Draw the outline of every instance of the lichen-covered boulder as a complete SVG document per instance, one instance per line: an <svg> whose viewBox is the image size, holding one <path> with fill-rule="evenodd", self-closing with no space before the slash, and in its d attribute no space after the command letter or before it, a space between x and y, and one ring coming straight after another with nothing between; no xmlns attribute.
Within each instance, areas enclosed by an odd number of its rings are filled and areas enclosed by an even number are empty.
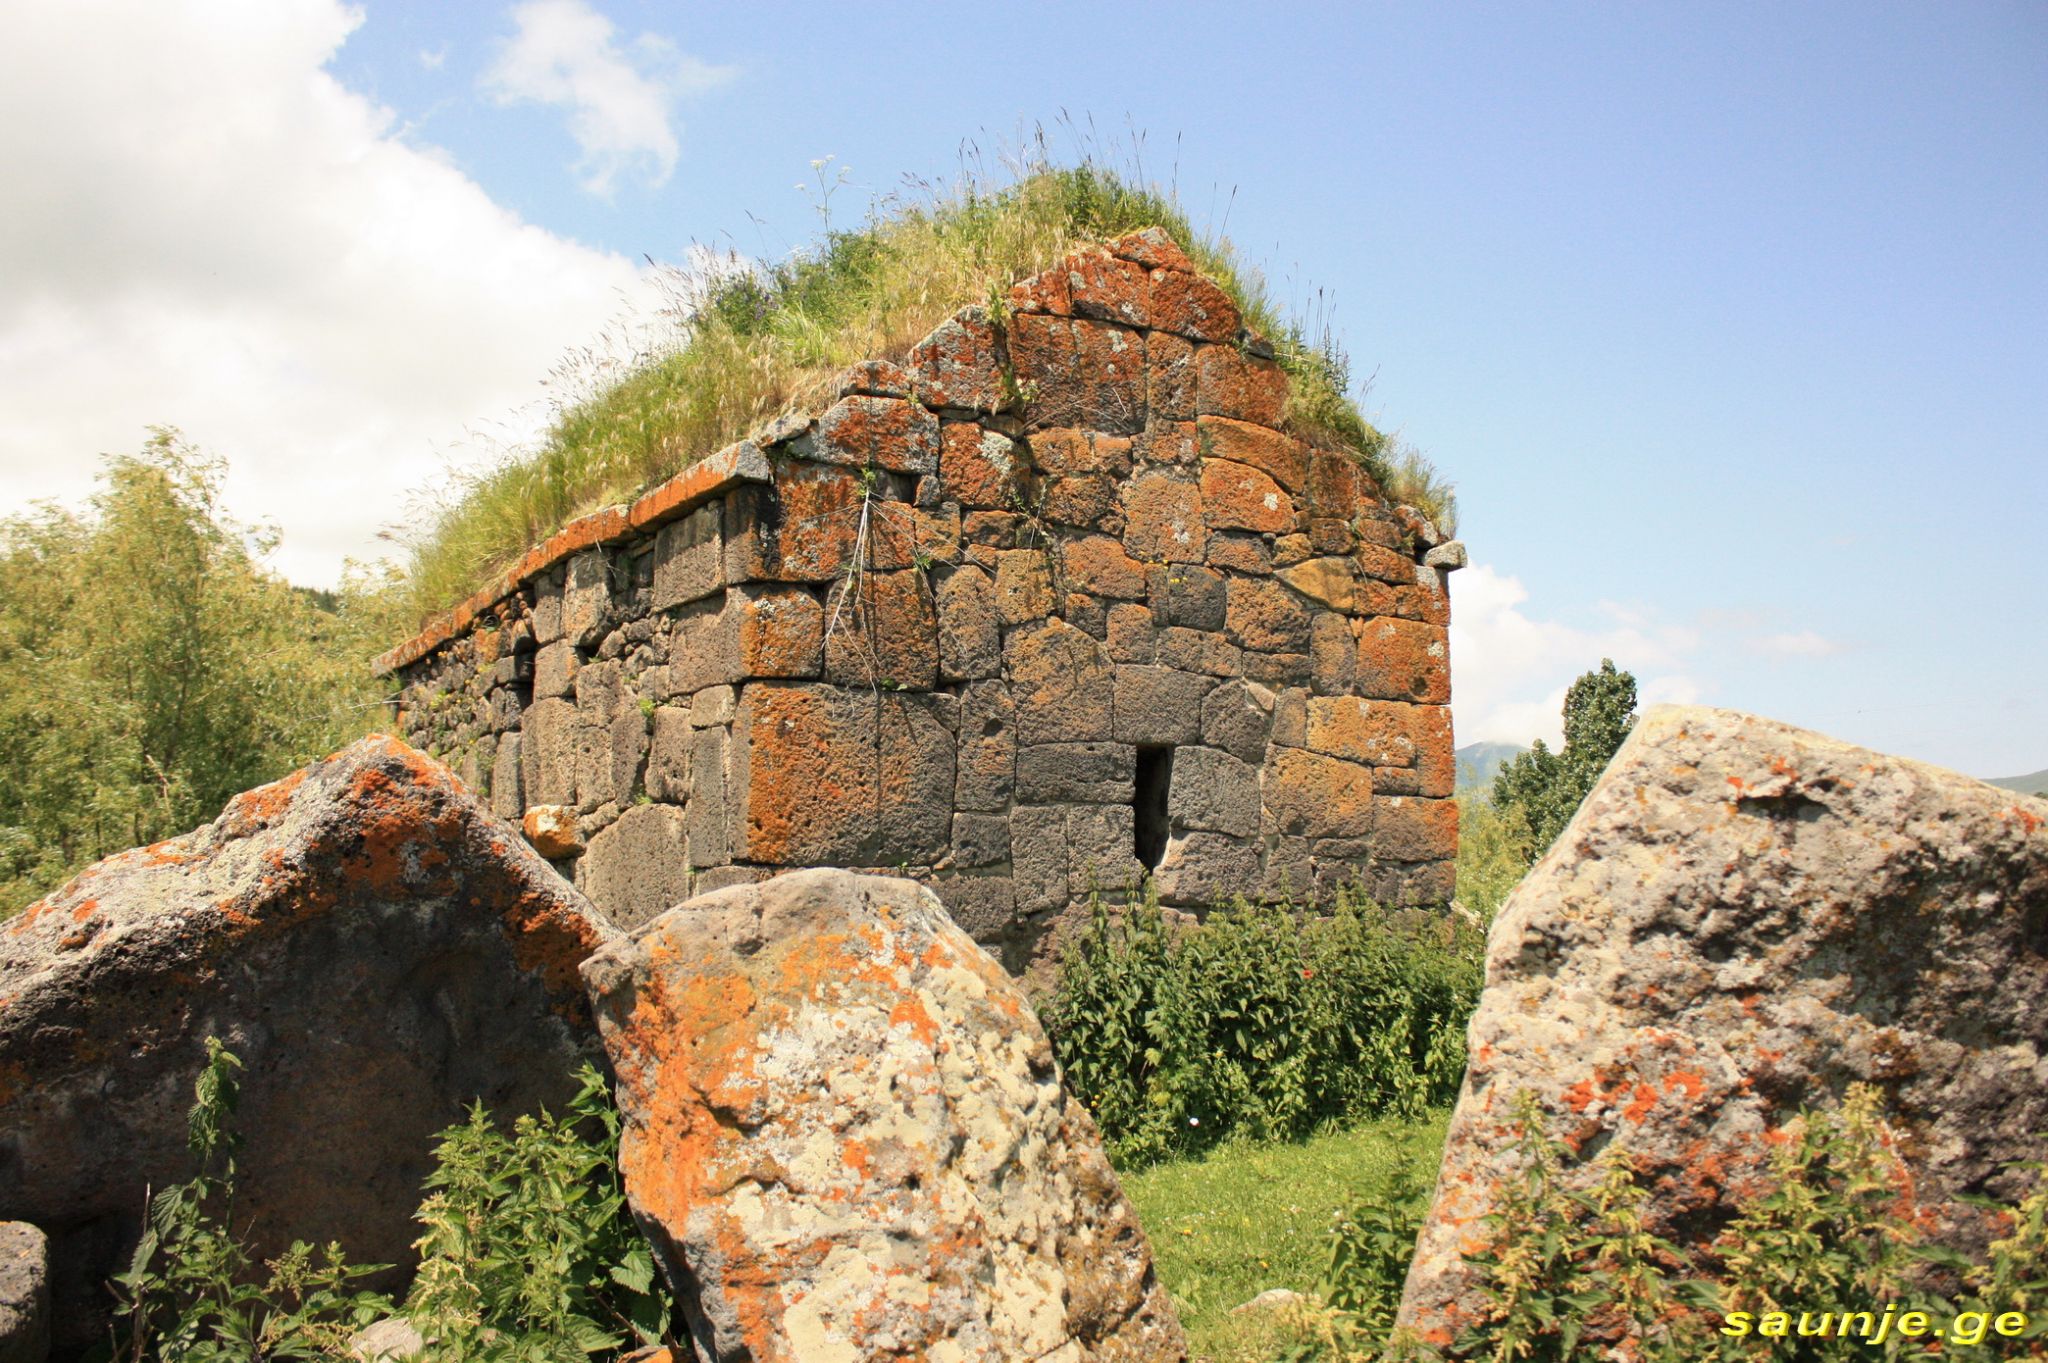
<svg viewBox="0 0 2048 1363"><path fill-rule="evenodd" d="M811 869L693 898L593 957L583 969L619 1082L626 1195L657 1248L704 1358L850 1363L872 1360L1180 1360L1185 1347L1143 1235L1084 1110L1064 1092L1047 1039L1017 985L952 922L934 894L910 881Z"/></svg>
<svg viewBox="0 0 2048 1363"><path fill-rule="evenodd" d="M1829 1106L1852 1081L1882 1085L1914 1176L1918 1210L1953 1245L1981 1249L1988 1224L1958 1193L2016 1198L2025 1175L2003 1165L2048 1154L2048 803L1747 714L1664 706L1645 715L1558 841L1505 903L1489 935L1487 985L1469 1031L1470 1063L1403 1304L1403 1320L1437 1343L1449 1343L1477 1305L1474 1279L1460 1257L1482 1241L1498 1187L1517 1172L1511 1108L1519 1091L1533 1092L1554 1131L1579 1150L1611 1137L1651 1180L1650 1228L1688 1246L1710 1238L1758 1188L1770 1139L1800 1106Z"/></svg>
<svg viewBox="0 0 2048 1363"><path fill-rule="evenodd" d="M39 1228L22 1222L0 1222L0 1363L46 1363L50 1346L48 1250L46 1238Z"/></svg>
<svg viewBox="0 0 2048 1363"><path fill-rule="evenodd" d="M242 1059L236 1223L268 1255L295 1239L343 1242L357 1262L408 1263L432 1136L477 1098L504 1115L567 1100L577 1060L598 1049L577 967L614 934L575 891L473 800L447 769L391 738L370 738L279 782L238 796L209 827L101 862L0 928L0 1217L31 1220L50 1234L59 1354L105 1336L107 1275L125 1268L140 1231L146 1190L191 1177L185 1119L210 1035Z"/></svg>

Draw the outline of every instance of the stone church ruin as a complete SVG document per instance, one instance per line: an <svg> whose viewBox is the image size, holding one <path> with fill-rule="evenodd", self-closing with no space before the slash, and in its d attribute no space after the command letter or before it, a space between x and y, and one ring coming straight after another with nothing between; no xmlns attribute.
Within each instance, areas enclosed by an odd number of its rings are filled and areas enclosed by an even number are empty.
<svg viewBox="0 0 2048 1363"><path fill-rule="evenodd" d="M1098 888L1116 896L1149 873L1165 903L1201 910L1228 896L1318 898L1353 880L1390 904L1447 901L1456 842L1446 579L1464 556L1420 514L1390 502L1355 459L1283 430L1289 378L1231 301L1155 228L1077 253L1012 289L1004 307L964 307L899 362L869 361L844 372L823 412L789 418L699 461L631 503L583 516L379 665L402 684L397 720L407 741L443 757L621 926L632 927L693 894L815 865L883 871L928 883L973 937L1020 969L1058 916Z"/></svg>

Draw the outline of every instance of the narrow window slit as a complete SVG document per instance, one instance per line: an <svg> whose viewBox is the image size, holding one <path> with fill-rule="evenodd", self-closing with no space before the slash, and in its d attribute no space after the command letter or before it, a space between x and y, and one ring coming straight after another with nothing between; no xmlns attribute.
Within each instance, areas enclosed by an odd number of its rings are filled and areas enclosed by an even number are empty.
<svg viewBox="0 0 2048 1363"><path fill-rule="evenodd" d="M1156 871L1162 859L1168 837L1168 793L1171 781L1173 750L1171 746L1140 746L1137 750L1133 807L1134 811L1135 855L1148 871Z"/></svg>

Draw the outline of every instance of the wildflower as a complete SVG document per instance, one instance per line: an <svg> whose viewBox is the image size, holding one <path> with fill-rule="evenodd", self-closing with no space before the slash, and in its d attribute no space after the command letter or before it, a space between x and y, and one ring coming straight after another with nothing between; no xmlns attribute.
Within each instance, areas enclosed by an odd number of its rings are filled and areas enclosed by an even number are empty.
<svg viewBox="0 0 2048 1363"><path fill-rule="evenodd" d="M1316 972L1311 968L1303 968L1300 973L1302 980L1311 980Z"/></svg>

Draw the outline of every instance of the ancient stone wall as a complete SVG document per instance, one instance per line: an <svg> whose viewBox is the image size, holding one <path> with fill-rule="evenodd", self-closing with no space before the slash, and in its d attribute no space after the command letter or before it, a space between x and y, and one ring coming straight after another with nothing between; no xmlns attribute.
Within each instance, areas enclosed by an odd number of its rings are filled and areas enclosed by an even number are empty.
<svg viewBox="0 0 2048 1363"><path fill-rule="evenodd" d="M1456 835L1445 573L1464 559L1417 514L1390 505L1354 460L1283 432L1288 379L1230 302L1163 234L1151 229L1075 255L1013 290L1004 309L965 308L897 363L874 361L850 369L819 416L783 419L626 505L576 521L451 615L380 662L403 683L397 717L406 738L448 760L621 924L634 925L693 893L815 864L904 873L932 885L965 928L1020 966L1051 920L1098 887L1118 893L1150 871L1165 902L1200 909L1228 895L1325 894L1355 879L1389 902L1440 902L1449 896Z"/></svg>

